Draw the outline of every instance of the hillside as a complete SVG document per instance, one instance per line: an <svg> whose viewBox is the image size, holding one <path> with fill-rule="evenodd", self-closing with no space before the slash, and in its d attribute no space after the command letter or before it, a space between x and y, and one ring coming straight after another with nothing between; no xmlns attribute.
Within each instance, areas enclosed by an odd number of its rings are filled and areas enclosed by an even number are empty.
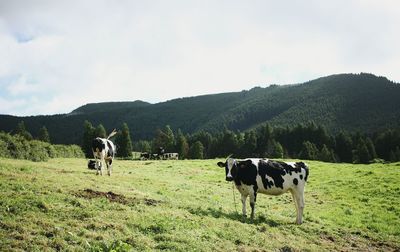
<svg viewBox="0 0 400 252"><path fill-rule="evenodd" d="M161 128L169 124L174 131L180 128L183 132L192 133L201 130L215 132L227 127L233 130L245 130L266 122L279 126L291 125L313 121L333 132L341 130L368 132L377 131L391 127L400 127L400 85L392 82L383 77L378 77L371 74L340 74L321 78L301 84L280 86L257 87L247 91L217 94L175 99L169 101L153 104L140 101L88 104L77 109L68 114L47 116L19 117L0 115L0 130L12 131L20 120L24 120L29 131L36 135L40 127L44 124L48 129L54 143L80 143L83 129L83 120L88 120L95 125L101 123L109 130L116 127L120 127L123 122L127 122L134 140L151 138L157 128Z"/></svg>
<svg viewBox="0 0 400 252"><path fill-rule="evenodd" d="M276 197L258 194L254 221L241 219L240 193L235 190L235 199L232 194L232 184L225 181L225 172L215 164L222 160L185 161L115 161L112 177L95 175L95 171L87 170L85 159L53 159L48 162L32 162L20 160L0 159L0 242L2 251L154 251L162 250L175 251L400 251L400 207L397 203L399 198L400 163L363 165L337 164L309 161L310 175L305 194L304 224L295 226L295 207L289 193Z"/></svg>

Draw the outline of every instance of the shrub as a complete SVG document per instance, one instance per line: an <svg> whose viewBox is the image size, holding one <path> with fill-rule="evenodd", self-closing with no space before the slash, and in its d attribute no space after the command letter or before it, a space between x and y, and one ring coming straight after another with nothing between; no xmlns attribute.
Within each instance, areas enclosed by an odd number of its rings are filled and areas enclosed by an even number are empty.
<svg viewBox="0 0 400 252"><path fill-rule="evenodd" d="M12 158L19 159L25 159L37 162L42 161L46 161L50 158L62 157L69 158L75 157L79 158L84 157L83 152L79 146L75 145L51 145L50 143L44 142L37 140L28 140L20 135L15 135L13 136L4 132L0 132L0 157Z"/></svg>
<svg viewBox="0 0 400 252"><path fill-rule="evenodd" d="M81 148L77 145L53 145L54 149L55 149L56 157L63 158L78 158L85 157L85 156Z"/></svg>
<svg viewBox="0 0 400 252"><path fill-rule="evenodd" d="M7 147L8 146L7 142L3 141L5 140L0 139L0 157L4 157L7 158L11 157L10 153Z"/></svg>

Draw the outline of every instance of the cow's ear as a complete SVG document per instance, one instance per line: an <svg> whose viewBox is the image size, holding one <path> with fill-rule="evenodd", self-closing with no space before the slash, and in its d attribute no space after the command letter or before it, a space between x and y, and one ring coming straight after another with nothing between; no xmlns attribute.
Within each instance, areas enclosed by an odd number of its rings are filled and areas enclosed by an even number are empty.
<svg viewBox="0 0 400 252"><path fill-rule="evenodd" d="M216 164L220 167L225 167L225 163L221 162L219 162Z"/></svg>

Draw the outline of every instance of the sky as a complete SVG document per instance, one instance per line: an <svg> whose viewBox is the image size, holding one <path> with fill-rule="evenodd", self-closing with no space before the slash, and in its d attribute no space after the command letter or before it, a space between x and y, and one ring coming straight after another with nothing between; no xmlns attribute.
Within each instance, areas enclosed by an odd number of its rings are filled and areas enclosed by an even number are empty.
<svg viewBox="0 0 400 252"><path fill-rule="evenodd" d="M366 72L386 77L400 83L400 0L337 0L333 1L291 0L264 0L260 1L212 0L192 1L188 0L148 1L122 0L57 0L0 0L0 113L20 116L67 113L87 103L140 100L155 103L177 98L207 94L247 90L257 86L265 87L271 84L295 84L333 74Z"/></svg>

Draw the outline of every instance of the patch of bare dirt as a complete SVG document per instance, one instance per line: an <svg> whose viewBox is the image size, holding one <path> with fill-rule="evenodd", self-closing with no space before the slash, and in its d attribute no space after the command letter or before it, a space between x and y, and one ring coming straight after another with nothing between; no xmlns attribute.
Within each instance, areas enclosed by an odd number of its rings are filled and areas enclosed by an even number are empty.
<svg viewBox="0 0 400 252"><path fill-rule="evenodd" d="M140 199L133 197L127 197L121 194L118 194L111 191L107 192L96 191L91 189L85 189L77 192L75 195L76 196L88 199L99 198L105 198L109 200L110 202L114 202L126 205L135 205L143 202L145 204L149 206L155 206L161 203L161 201L153 199L147 198Z"/></svg>

